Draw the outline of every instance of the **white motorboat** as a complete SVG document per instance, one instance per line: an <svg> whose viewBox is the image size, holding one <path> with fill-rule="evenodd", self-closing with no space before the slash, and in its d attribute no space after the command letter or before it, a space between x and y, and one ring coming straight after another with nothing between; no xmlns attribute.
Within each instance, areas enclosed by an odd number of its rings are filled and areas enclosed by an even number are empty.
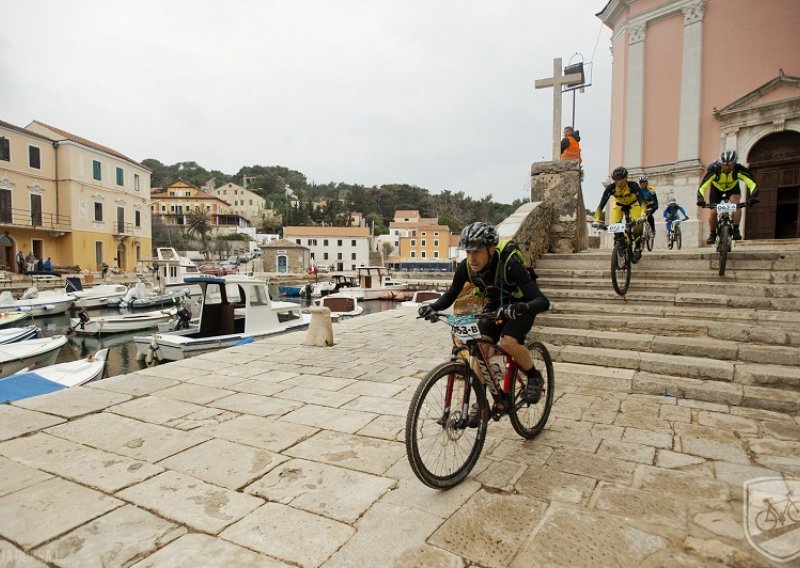
<svg viewBox="0 0 800 568"><path fill-rule="evenodd" d="M10 344L0 345L0 378L8 376L34 364L37 368L54 364L61 347L68 341L64 335L55 335L55 336L36 339L32 339Z"/></svg>
<svg viewBox="0 0 800 568"><path fill-rule="evenodd" d="M160 323L167 322L177 314L177 308L137 313L129 313L96 317L89 316L85 311L81 311L78 318L70 318L70 328L79 334L90 335L102 335L107 334L138 331L157 327Z"/></svg>
<svg viewBox="0 0 800 568"><path fill-rule="evenodd" d="M40 292L33 287L26 290L21 299L14 299L10 291L7 290L0 293L0 312L21 312L28 313L32 316L43 316L60 314L65 312L71 307L75 300L74 296L58 291L48 290Z"/></svg>
<svg viewBox="0 0 800 568"><path fill-rule="evenodd" d="M363 307L358 304L358 300L354 295L347 293L328 294L315 302L316 306L327 307L331 310L331 317L351 316L360 315L363 311Z"/></svg>
<svg viewBox="0 0 800 568"><path fill-rule="evenodd" d="M35 325L28 325L28 326L8 328L4 328L0 329L0 345L5 344L9 344L30 339L36 338L41 330Z"/></svg>
<svg viewBox="0 0 800 568"><path fill-rule="evenodd" d="M423 291L415 291L409 300L401 302L401 307L417 307L423 303L429 303L434 301L441 297L442 292L435 290L427 290Z"/></svg>
<svg viewBox="0 0 800 568"><path fill-rule="evenodd" d="M83 288L80 279L76 277L68 277L65 288L65 292L75 297L75 306L79 308L91 309L92 308L102 308L117 304L121 298L125 296L128 291L128 287L123 284L100 284L87 288Z"/></svg>
<svg viewBox="0 0 800 568"><path fill-rule="evenodd" d="M119 300L118 305L123 308L141 308L164 307L173 305L179 301L191 295L191 288L185 284L183 288L176 287L164 288L160 289L147 282L140 282L129 288L126 294Z"/></svg>
<svg viewBox="0 0 800 568"><path fill-rule="evenodd" d="M23 369L17 373L0 380L0 403L15 401L80 385L101 377L104 371L107 359L108 349L102 349L93 355L81 360L57 364L41 368Z"/></svg>
<svg viewBox="0 0 800 568"><path fill-rule="evenodd" d="M186 279L187 284L198 285L204 292L198 327L134 337L139 353L148 360L181 360L190 356L251 341L269 335L280 333L307 326L311 315L302 313L299 304L291 302L276 302L271 300L265 281L242 275L229 275L222 277L205 276Z"/></svg>
<svg viewBox="0 0 800 568"><path fill-rule="evenodd" d="M393 292L403 290L407 287L405 283L389 279L388 274L388 268L381 266L362 266L356 268L358 280L358 286L348 288L347 293L354 295L357 299L364 300L368 300L379 299L383 297L392 298Z"/></svg>
<svg viewBox="0 0 800 568"><path fill-rule="evenodd" d="M0 312L0 328L11 326L31 317L30 313L26 312Z"/></svg>

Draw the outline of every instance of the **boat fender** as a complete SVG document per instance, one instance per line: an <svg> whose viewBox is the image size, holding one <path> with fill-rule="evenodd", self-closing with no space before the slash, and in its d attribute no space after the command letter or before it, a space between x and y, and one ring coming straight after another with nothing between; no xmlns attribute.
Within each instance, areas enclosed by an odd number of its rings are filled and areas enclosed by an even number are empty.
<svg viewBox="0 0 800 568"><path fill-rule="evenodd" d="M248 344L253 342L254 341L252 337L244 337L233 345L238 346Z"/></svg>
<svg viewBox="0 0 800 568"><path fill-rule="evenodd" d="M154 360L160 362L162 359L162 355L157 341L155 335L154 335L148 348L147 354L145 356L145 361L148 365L152 364Z"/></svg>

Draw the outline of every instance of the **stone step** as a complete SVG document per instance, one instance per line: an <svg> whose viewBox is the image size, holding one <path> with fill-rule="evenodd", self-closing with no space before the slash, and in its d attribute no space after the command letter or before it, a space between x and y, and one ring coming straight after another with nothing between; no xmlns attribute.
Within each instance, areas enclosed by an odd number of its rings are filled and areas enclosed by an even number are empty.
<svg viewBox="0 0 800 568"><path fill-rule="evenodd" d="M734 362L771 364L778 367L785 366L800 368L800 348L771 345L760 345L706 337L694 337L666 336L644 333L559 328L536 325L535 335L543 341L556 345L564 346L568 345L601 348L611 347L616 349L704 358ZM797 373L798 382L793 384L793 388L800 389L800 372Z"/></svg>
<svg viewBox="0 0 800 568"><path fill-rule="evenodd" d="M795 331L800 330L800 314L793 312L766 310L741 309L725 309L684 305L680 306L662 304L648 304L644 307L639 303L620 298L613 306L612 313L617 315L634 316L648 316L656 319L677 317L713 321L720 323L743 323L756 324L772 328L778 328ZM589 319L597 319L605 317L607 306L610 302L601 302L560 299L555 301L551 300L551 307L548 313L563 314L580 314Z"/></svg>
<svg viewBox="0 0 800 568"><path fill-rule="evenodd" d="M745 323L736 323L729 321L717 321L706 318L691 318L673 317L655 318L650 316L605 314L599 317L589 317L585 314L560 313L550 311L536 316L536 330L540 326L557 328L614 331L624 331L632 333L650 333L654 335L686 337L706 337L741 342L749 342L762 345L789 346L800 347L800 327L795 330L789 330L757 324L748 319Z"/></svg>
<svg viewBox="0 0 800 568"><path fill-rule="evenodd" d="M800 283L800 271L794 270L776 272L746 270L742 271L726 270L725 277L719 277L715 271L697 271L678 269L673 270L665 269L652 269L645 266L637 265L633 273L637 280L679 282L691 285L691 281L701 281L723 285L734 282L741 283L788 285ZM537 265L536 270L540 282L545 279L553 278L558 279L603 279L610 281L610 265L608 264L594 268L583 268L579 269L563 268L542 268ZM797 286L788 286L793 289Z"/></svg>
<svg viewBox="0 0 800 568"><path fill-rule="evenodd" d="M601 367L589 364L563 362L558 360L553 363L557 388L574 389L576 393L590 392L594 393L600 390L616 391L636 394L659 395L726 405L732 405L781 412L796 412L800 404L800 393L775 388L722 382L718 380L701 379L659 374L636 370ZM547 346L552 351L558 352L559 346Z"/></svg>
<svg viewBox="0 0 800 568"><path fill-rule="evenodd" d="M635 372L632 378L632 391L650 394L661 394L713 401L724 400L723 404L732 404L785 412L797 412L800 408L800 369L787 367L757 365L693 357L568 345L560 346L550 344L554 360L558 362L627 370Z"/></svg>
<svg viewBox="0 0 800 568"><path fill-rule="evenodd" d="M751 271L756 270L779 271L797 271L800 267L800 252L787 252L783 253L752 251L742 252L732 251L728 256L726 271ZM669 267L678 267L682 270L717 272L719 264L719 256L717 252L694 253L661 253L655 252L646 252L637 266L643 269L665 269ZM603 269L610 264L610 250L570 255L547 254L536 260L536 268L584 269L588 268Z"/></svg>
<svg viewBox="0 0 800 568"><path fill-rule="evenodd" d="M673 278L661 279L635 273L637 289L649 291L692 293L700 292L713 295L782 298L800 298L800 285L777 285L761 283L721 282L713 282L701 280L694 280L688 282ZM600 275L580 278L540 276L537 283L542 290L549 289L569 289L576 288L607 289L611 281L609 276Z"/></svg>
<svg viewBox="0 0 800 568"><path fill-rule="evenodd" d="M765 250L800 251L800 239L793 238L795 239L766 239L746 240L740 241L737 245L738 248L748 250Z"/></svg>
<svg viewBox="0 0 800 568"><path fill-rule="evenodd" d="M632 280L629 292L623 298L614 292L609 279L607 290L597 289L573 289L553 287L541 287L543 291L551 301L588 301L600 305L627 303L636 303L647 304L642 309L649 310L652 305L662 306L717 307L721 309L736 308L759 310L770 310L794 312L800 312L800 298L774 298L704 294L696 293L667 292L642 290L636 289L636 281Z"/></svg>

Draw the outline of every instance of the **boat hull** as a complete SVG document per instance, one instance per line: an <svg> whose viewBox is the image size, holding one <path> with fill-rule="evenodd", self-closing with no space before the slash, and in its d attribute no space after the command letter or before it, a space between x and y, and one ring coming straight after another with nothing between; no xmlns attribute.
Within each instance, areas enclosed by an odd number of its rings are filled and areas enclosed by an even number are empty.
<svg viewBox="0 0 800 568"><path fill-rule="evenodd" d="M67 342L67 338L62 335L45 338L29 340L7 345L0 346L0 378L6 377L32 365L36 368L45 367L54 364L59 351Z"/></svg>
<svg viewBox="0 0 800 568"><path fill-rule="evenodd" d="M96 335L131 332L157 327L161 323L169 321L175 314L175 310L170 310L149 312L92 318L87 322L83 322L78 318L70 318L70 328L80 335Z"/></svg>

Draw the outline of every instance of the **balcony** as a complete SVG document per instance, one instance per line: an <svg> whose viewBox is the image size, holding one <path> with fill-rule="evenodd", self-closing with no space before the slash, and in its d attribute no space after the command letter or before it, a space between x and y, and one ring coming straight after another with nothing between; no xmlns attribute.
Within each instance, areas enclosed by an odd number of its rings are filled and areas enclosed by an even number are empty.
<svg viewBox="0 0 800 568"><path fill-rule="evenodd" d="M50 213L33 213L28 209L0 209L0 228L31 228L64 233L72 231L71 219L69 216Z"/></svg>
<svg viewBox="0 0 800 568"><path fill-rule="evenodd" d="M113 235L133 235L133 223L119 221L115 221L113 225Z"/></svg>

